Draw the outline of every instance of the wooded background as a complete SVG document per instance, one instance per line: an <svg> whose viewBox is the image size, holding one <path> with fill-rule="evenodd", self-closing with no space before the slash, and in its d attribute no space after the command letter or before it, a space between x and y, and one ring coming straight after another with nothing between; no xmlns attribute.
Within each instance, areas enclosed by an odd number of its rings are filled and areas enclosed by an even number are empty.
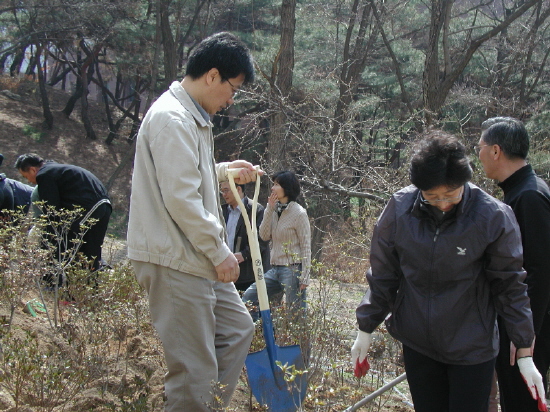
<svg viewBox="0 0 550 412"><path fill-rule="evenodd" d="M0 2L0 69L12 76L25 76L38 82L46 129L53 127L54 120L48 100L49 85L70 91L63 112L69 117L78 106L87 139L102 139L109 145L117 139L128 141L128 154L120 166L132 161L134 138L144 112L173 80L181 80L189 52L205 37L221 30L236 33L251 49L256 62L257 82L241 94L235 105L214 117L218 161L241 158L261 164L268 172L292 168L300 177L304 191L303 201L313 222L313 252L319 258L325 235L332 226L352 217L360 229L364 218L376 216L390 194L408 183L406 166L408 146L428 127L439 127L457 135L470 147L478 141L481 121L495 115L519 117L527 124L532 140L530 161L540 176L550 180L549 107L550 2L546 0L281 0L16 0ZM88 115L88 100L92 86L105 110L110 132L105 136L98 136ZM491 190L491 182L484 181L478 168L475 182Z"/></svg>

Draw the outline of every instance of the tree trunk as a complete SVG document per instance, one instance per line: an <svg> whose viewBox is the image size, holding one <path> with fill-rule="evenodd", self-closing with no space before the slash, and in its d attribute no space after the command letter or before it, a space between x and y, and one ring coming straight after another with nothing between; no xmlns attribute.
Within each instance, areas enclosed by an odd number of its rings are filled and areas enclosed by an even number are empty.
<svg viewBox="0 0 550 412"><path fill-rule="evenodd" d="M26 46L22 46L18 53L15 54L14 59L11 65L10 66L10 76L13 77L19 74L20 68L25 56L25 51L28 46L29 45L24 45Z"/></svg>
<svg viewBox="0 0 550 412"><path fill-rule="evenodd" d="M79 100L82 95L83 91L82 84L82 77L80 74L77 78L74 92L69 98L62 112L63 113L68 117L72 114L73 111L77 101Z"/></svg>
<svg viewBox="0 0 550 412"><path fill-rule="evenodd" d="M81 117L86 133L86 138L93 140L95 140L97 137L93 128L93 126L89 117L88 105L88 101L87 97L89 92L88 87L88 72L87 74L88 67L85 67L85 70L82 71L82 86L81 107Z"/></svg>
<svg viewBox="0 0 550 412"><path fill-rule="evenodd" d="M71 66L64 68L62 72L51 76L49 82L48 80L48 85L53 86L54 86L61 81L65 79L66 75L70 73L71 71Z"/></svg>
<svg viewBox="0 0 550 412"><path fill-rule="evenodd" d="M286 169L291 165L286 156L286 142L290 125L286 117L284 110L284 102L289 96L292 86L292 77L294 66L294 45L295 25L296 21L295 16L296 0L283 0L281 8L281 29L280 48L272 68L271 87L271 93L273 100L272 114L270 117L270 137L268 147L268 154L270 167L275 171Z"/></svg>
<svg viewBox="0 0 550 412"><path fill-rule="evenodd" d="M158 73L158 63L160 51L162 34L162 26L161 9L160 0L156 4L156 17L155 40L155 47L152 64L151 82L151 86L147 98L145 108L145 114L150 107L152 103L154 98L157 85Z"/></svg>
<svg viewBox="0 0 550 412"><path fill-rule="evenodd" d="M0 72L3 73L5 69L5 64L9 56L11 56L12 53L10 52L5 52L0 58Z"/></svg>
<svg viewBox="0 0 550 412"><path fill-rule="evenodd" d="M43 113L45 120L46 129L50 130L53 128L54 118L50 108L48 94L46 88L45 76L40 63L40 58L43 49L42 45L36 44L36 50L35 59L37 66L37 70L39 87L40 95L42 103ZM46 66L46 62L44 62L44 66Z"/></svg>
<svg viewBox="0 0 550 412"><path fill-rule="evenodd" d="M135 104L132 128L128 137L128 141L131 143L136 139L139 128L141 123L139 118L141 103L141 96L139 90L142 81L140 76L138 74L137 77L135 91Z"/></svg>
<svg viewBox="0 0 550 412"><path fill-rule="evenodd" d="M81 69L82 83L81 108L81 117L86 133L86 138L93 140L97 138L91 121L89 117L88 104L89 84L94 73L95 62L102 47L101 43L95 45L93 51L88 48L83 39L80 42L81 49L86 53L87 57Z"/></svg>
<svg viewBox="0 0 550 412"><path fill-rule="evenodd" d="M107 118L109 130L113 130L115 126L112 115L109 103L109 97L106 91L107 88L104 83L102 77L98 60L96 58L95 63L97 78L101 86L102 96L105 108L105 111Z"/></svg>
<svg viewBox="0 0 550 412"><path fill-rule="evenodd" d="M177 73L177 56L175 43L171 28L169 17L169 8L171 1L169 0L160 0L161 22L162 41L164 52L164 66L166 87L171 84L172 81L176 79ZM153 84L153 89L156 87Z"/></svg>

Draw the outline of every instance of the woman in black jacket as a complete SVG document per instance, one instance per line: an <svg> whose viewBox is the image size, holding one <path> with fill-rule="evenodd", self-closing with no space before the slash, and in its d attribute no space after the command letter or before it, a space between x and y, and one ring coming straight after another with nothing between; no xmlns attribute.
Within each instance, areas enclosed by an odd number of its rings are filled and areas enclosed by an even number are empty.
<svg viewBox="0 0 550 412"><path fill-rule="evenodd" d="M352 360L358 371L365 372L364 362L370 345L371 334L384 319L389 333L402 342L406 373L416 411L486 412L498 348L498 329L495 322L497 313L504 319L509 334L517 349L518 366L536 399L538 389L542 395L542 378L532 363L531 344L534 338L532 319L524 278L520 232L511 209L469 182L472 172L464 147L455 137L436 130L418 143L413 152L410 169L411 185L394 194L381 215L374 230L370 259L371 267L367 273L370 288L356 311L359 325L358 337L352 348Z"/></svg>

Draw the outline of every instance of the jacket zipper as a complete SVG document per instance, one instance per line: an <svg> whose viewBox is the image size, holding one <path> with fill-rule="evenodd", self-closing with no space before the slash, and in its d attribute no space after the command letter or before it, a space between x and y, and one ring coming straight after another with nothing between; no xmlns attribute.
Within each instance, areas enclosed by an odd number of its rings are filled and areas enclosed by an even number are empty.
<svg viewBox="0 0 550 412"><path fill-rule="evenodd" d="M436 245L435 244L437 239L440 232L440 228L441 224L437 224L436 226L436 230L433 239L433 243L432 252L430 260L430 276L433 282L433 265ZM428 336L431 336L431 321L430 323L431 315L431 311L432 307L431 302L431 289L429 289L430 291L428 295L428 309L427 326L427 330Z"/></svg>

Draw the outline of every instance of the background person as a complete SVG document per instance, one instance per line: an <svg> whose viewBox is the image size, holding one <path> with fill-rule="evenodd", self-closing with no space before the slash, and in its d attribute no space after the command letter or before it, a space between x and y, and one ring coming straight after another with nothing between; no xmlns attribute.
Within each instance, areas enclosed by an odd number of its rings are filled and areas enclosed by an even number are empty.
<svg viewBox="0 0 550 412"><path fill-rule="evenodd" d="M380 216L373 233L370 259L371 267L367 273L370 288L356 311L360 331L351 351L353 365L362 364L370 346L371 334L384 319L388 332L403 344L404 362L415 411L487 412L490 389L498 347L497 313L501 315L512 339L518 348L518 364L527 382L542 389L542 379L529 356L534 333L524 277L520 232L512 210L471 183L472 171L463 146L455 137L435 130L419 142L412 155L410 170L411 185L394 194Z"/></svg>
<svg viewBox="0 0 550 412"><path fill-rule="evenodd" d="M250 346L254 327L233 283L239 277L239 263L225 242L226 236L220 204L219 182L226 180L227 168L243 168L236 181L243 184L256 179L254 165L244 161L216 164L214 158L214 140L209 116L232 104L234 95L242 85L254 81L253 62L247 47L231 33L218 33L203 40L193 51L189 58L184 79L180 82L173 82L151 107L144 118L137 137L128 228L128 251L138 282L147 291L152 321L162 342L168 371L165 377L166 411L201 412L219 408L212 395L212 384L223 386L222 402L226 407L234 391Z"/></svg>
<svg viewBox="0 0 550 412"><path fill-rule="evenodd" d="M239 277L235 283L236 290L245 291L255 280L246 226L238 204L228 182L222 182L220 186L220 191L226 203L222 207L223 214L227 229L228 237L228 245L239 263L240 271ZM259 244L264 274L270 269L270 255L268 242L264 241L260 237ZM237 190L251 220L252 203L245 193L245 185L236 185ZM256 214L256 224L259 227L263 219L264 211L264 207L258 203Z"/></svg>
<svg viewBox="0 0 550 412"><path fill-rule="evenodd" d="M101 267L102 257L102 247L108 226L112 209L107 190L99 179L91 172L78 166L48 161L33 153L28 153L19 156L14 165L29 182L37 185L38 197L44 203L45 207L51 206L58 210L64 209L72 210L78 207L83 209L83 215L72 224L69 231L67 245L56 245L56 248L60 247L62 253L67 246L71 245L71 239L77 239L82 230L80 224L89 218L98 219L84 234L79 250L92 262L92 270L96 271Z"/></svg>
<svg viewBox="0 0 550 412"><path fill-rule="evenodd" d="M21 208L24 214L28 212L31 202L31 196L33 188L30 186L15 180L8 178L2 172L0 175L0 211L5 210L15 211ZM4 158L2 154L0 154L0 166L2 165ZM4 216L1 213L1 211L0 216Z"/></svg>
<svg viewBox="0 0 550 412"><path fill-rule="evenodd" d="M543 378L544 388L547 389L547 374L550 364L550 192L546 183L538 177L526 160L529 148L529 135L522 122L516 119L507 117L497 117L486 120L482 125L483 131L476 150L488 178L497 180L504 193L504 202L511 206L518 222L522 237L523 253L523 266L527 272L526 281L533 318L535 337L533 361ZM496 366L499 384L501 411L506 412L526 412L539 410L537 403L523 385L520 371L515 363L510 364L510 338L505 328L503 319L499 316L500 348ZM541 394L543 401L545 396Z"/></svg>
<svg viewBox="0 0 550 412"><path fill-rule="evenodd" d="M290 171L281 171L272 176L273 186L259 231L260 237L265 241L271 241L271 269L264 274L268 296L272 298L284 291L286 297L287 309L292 313L297 313L299 309L305 309L305 290L309 283L309 275L311 263L311 230L306 210L295 201L300 193L299 181L294 173ZM254 282L246 291L243 296L243 302L251 302L254 306L258 306L258 299L256 285ZM259 318L259 312L254 310L250 313L255 321Z"/></svg>

